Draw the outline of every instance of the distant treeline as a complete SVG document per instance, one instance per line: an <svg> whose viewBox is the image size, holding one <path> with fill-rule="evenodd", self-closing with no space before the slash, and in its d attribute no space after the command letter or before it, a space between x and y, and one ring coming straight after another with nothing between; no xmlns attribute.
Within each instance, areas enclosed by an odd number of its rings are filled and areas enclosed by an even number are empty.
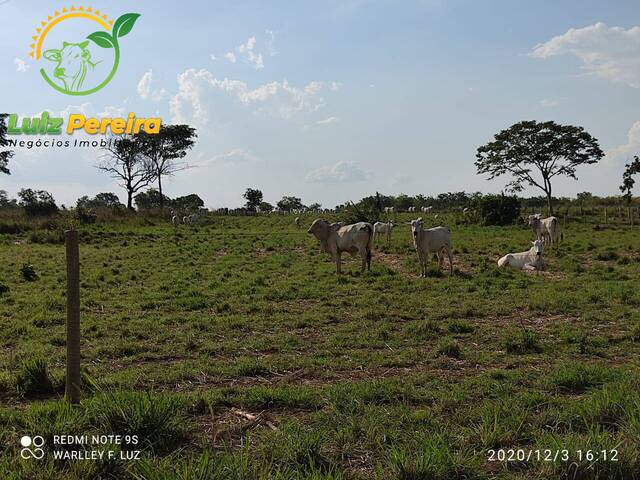
<svg viewBox="0 0 640 480"><path fill-rule="evenodd" d="M496 196L483 194L479 192L471 193L462 191L442 193L435 196L416 195L412 196L401 194L396 196L377 194L365 197L356 202L349 202L330 208L324 208L318 203L304 205L301 200L295 197L283 197L276 207L282 211L310 212L325 211L340 212L353 206L368 211L383 211L385 207L393 207L397 211L408 211L411 206L418 210L423 207L432 207L436 210L475 208L479 207L483 198ZM28 216L44 216L57 213L60 209L67 210L66 205L58 206L53 196L48 191L25 188L19 191L17 199L10 198L6 191L0 189L0 210L15 209L23 209ZM553 197L553 203L557 209L568 208L619 207L628 205L626 197L620 196L609 196L603 197L594 195L589 192L581 192L575 198L565 197ZM110 209L116 212L126 209L115 193L98 193L95 197L84 196L78 199L74 208L79 210ZM205 203L196 193L175 198L162 195L163 204L180 212L192 212L202 210ZM138 212L151 212L159 209L161 202L159 192L153 188L135 195L135 204ZM546 208L547 200L545 196L517 197L522 210L538 209L542 211ZM631 206L640 206L640 197L631 198ZM266 213L271 209L262 208L257 210ZM233 210L240 213L247 207ZM294 203L284 201L287 199L295 199ZM227 210L223 208L217 208L212 211Z"/></svg>

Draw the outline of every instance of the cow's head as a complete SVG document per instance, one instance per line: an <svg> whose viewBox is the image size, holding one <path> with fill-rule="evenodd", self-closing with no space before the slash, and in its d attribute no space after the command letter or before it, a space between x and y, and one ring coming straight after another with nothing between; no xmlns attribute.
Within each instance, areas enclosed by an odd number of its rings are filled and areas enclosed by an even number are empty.
<svg viewBox="0 0 640 480"><path fill-rule="evenodd" d="M542 254L544 242L543 240L534 240L536 241L532 241L532 250L535 252L536 256L541 256Z"/></svg>
<svg viewBox="0 0 640 480"><path fill-rule="evenodd" d="M528 218L528 224L529 226L533 226L540 222L541 216L542 218L541 214L536 214L532 215L529 215Z"/></svg>
<svg viewBox="0 0 640 480"><path fill-rule="evenodd" d="M419 233L422 229L423 225L423 220L421 217L416 220L413 220L409 223L411 227L413 239L417 238Z"/></svg>
<svg viewBox="0 0 640 480"><path fill-rule="evenodd" d="M73 43L63 42L63 48L46 50L43 55L47 59L57 63L53 73L55 77L63 80L72 79L78 76L82 70L88 65L93 65L91 62L91 54L87 49L90 40L79 43Z"/></svg>

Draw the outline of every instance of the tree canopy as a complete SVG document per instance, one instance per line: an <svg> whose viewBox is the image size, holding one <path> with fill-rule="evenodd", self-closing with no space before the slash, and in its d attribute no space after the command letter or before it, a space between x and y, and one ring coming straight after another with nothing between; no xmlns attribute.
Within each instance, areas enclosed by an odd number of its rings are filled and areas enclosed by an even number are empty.
<svg viewBox="0 0 640 480"><path fill-rule="evenodd" d="M550 213L553 213L551 180L558 175L566 176L577 180L576 172L577 166L597 163L604 155L598 144L597 140L581 127L558 124L552 121L538 122L532 120L519 122L495 135L494 140L478 148L475 163L478 174L489 174L489 180L505 174L510 174L512 179L506 186L507 190L515 192L522 191L525 185L535 186L545 192Z"/></svg>
<svg viewBox="0 0 640 480"><path fill-rule="evenodd" d="M625 165L625 170L623 174L623 183L619 188L628 204L632 199L632 190L635 184L635 179L632 177L640 172L640 158L636 155L631 163Z"/></svg>
<svg viewBox="0 0 640 480"><path fill-rule="evenodd" d="M263 200L263 193L259 189L247 188L242 197L246 199L245 207L250 211L256 211L259 206Z"/></svg>
<svg viewBox="0 0 640 480"><path fill-rule="evenodd" d="M9 159L13 156L14 152L9 150L4 150L4 147L8 147L7 130L7 126L5 120L8 115L6 114L0 114L0 148L3 148L0 151L0 173L10 174L8 167Z"/></svg>

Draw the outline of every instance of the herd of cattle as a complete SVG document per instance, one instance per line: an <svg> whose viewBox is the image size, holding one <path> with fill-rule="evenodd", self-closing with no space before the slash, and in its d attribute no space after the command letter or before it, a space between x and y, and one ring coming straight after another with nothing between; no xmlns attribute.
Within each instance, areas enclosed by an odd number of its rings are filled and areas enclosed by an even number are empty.
<svg viewBox="0 0 640 480"><path fill-rule="evenodd" d="M385 235L388 242L396 225L393 221L371 223L363 222L346 225L342 222L332 223L322 219L316 219L308 229L308 233L314 235L320 242L321 251L330 254L336 265L337 274L341 274L341 254L345 252L354 256L359 255L362 262L362 271L366 269L370 270L373 246L381 235ZM545 218L538 214L528 216L528 223L534 234L535 238L530 249L523 252L506 254L498 260L498 267L508 267L523 270L533 270L540 271L546 269L542 254L544 244L555 245L563 238L559 220L553 216ZM453 275L452 245L450 229L442 226L427 229L423 228L424 222L421 218L407 222L411 229L414 249L417 253L420 265L421 276L426 276L428 260L431 255L435 254L438 260L438 267L442 268L446 254L449 262L449 272ZM300 217L295 217L295 224L300 227Z"/></svg>

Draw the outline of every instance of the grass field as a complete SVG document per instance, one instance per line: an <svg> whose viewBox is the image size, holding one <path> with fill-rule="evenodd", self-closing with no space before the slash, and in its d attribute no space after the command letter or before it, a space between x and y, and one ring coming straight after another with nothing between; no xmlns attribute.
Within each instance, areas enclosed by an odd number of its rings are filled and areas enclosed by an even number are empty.
<svg viewBox="0 0 640 480"><path fill-rule="evenodd" d="M383 240L374 253L371 273L359 274L359 260L346 257L343 277L304 228L296 229L290 216L210 217L197 226L173 227L159 220L92 225L81 228L83 366L86 376L84 401L73 409L62 401L65 354L65 251L58 234L36 231L26 235L0 235L0 466L2 479L76 479L93 478L172 479L443 479L466 478L545 479L640 479L640 229L621 225L595 232L589 223L569 222L561 248L545 252L548 271L537 274L498 270L495 262L503 253L526 250L533 236L529 228L458 225L446 214L439 219L453 231L455 275L433 269L427 279L418 278L418 264L407 225L399 226L388 246ZM50 450L54 434L138 434L143 452L141 461L65 461L20 459L19 437L25 433L43 435ZM570 460L491 461L489 449L567 449ZM585 451L617 450L617 461L587 460ZM28 282L20 272L24 264L32 264L38 278Z"/></svg>

